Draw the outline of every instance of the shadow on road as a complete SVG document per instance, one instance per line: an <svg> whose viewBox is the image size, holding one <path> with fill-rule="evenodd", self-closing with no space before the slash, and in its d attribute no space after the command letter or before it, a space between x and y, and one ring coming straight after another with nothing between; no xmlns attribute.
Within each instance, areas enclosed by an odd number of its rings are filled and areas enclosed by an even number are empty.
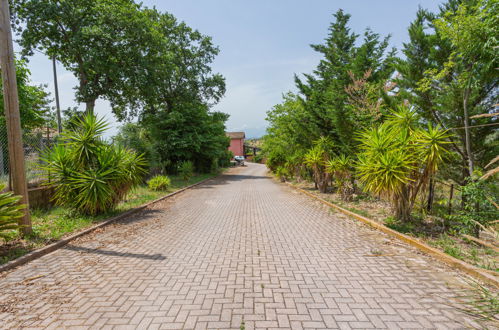
<svg viewBox="0 0 499 330"><path fill-rule="evenodd" d="M108 250L95 249L82 247L72 245L68 245L64 247L64 249L81 252L113 256L129 257L136 258L154 260L166 260L166 257L160 254L155 254L151 255L147 254L140 254L124 252L119 252Z"/></svg>
<svg viewBox="0 0 499 330"><path fill-rule="evenodd" d="M265 176L242 175L238 174L225 174L213 180L212 180L208 183L194 187L193 189L210 189L214 188L214 186L224 185L229 184L234 182L238 182L246 180L255 180L270 179L269 177Z"/></svg>

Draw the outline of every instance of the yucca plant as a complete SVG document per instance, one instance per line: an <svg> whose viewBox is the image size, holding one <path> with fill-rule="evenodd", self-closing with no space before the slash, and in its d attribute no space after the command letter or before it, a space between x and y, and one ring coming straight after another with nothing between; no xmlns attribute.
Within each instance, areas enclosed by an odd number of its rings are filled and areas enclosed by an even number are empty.
<svg viewBox="0 0 499 330"><path fill-rule="evenodd" d="M6 239L9 237L8 232L12 230L19 229L19 225L17 223L17 219L24 215L23 210L27 207L23 204L18 204L22 196L17 196L10 192L4 192L0 194L0 238ZM5 188L5 184L0 184L0 191L3 191Z"/></svg>
<svg viewBox="0 0 499 330"><path fill-rule="evenodd" d="M343 200L347 201L351 200L353 192L354 192L352 180L353 170L353 159L350 157L343 154L337 156L332 159L325 162L326 171L332 175L335 180L339 192Z"/></svg>
<svg viewBox="0 0 499 330"><path fill-rule="evenodd" d="M403 221L409 221L418 194L426 188L429 181L435 174L448 151L445 147L449 138L449 133L438 126L430 126L425 130L418 126L417 117L408 107L401 107L391 115L386 122L375 128L364 132L359 135L360 149L357 165L357 171L359 179L366 191L387 197L392 201L396 218Z"/></svg>
<svg viewBox="0 0 499 330"><path fill-rule="evenodd" d="M156 175L147 182L149 189L150 189L154 191L164 191L168 189L171 183L171 182L170 178L164 175Z"/></svg>
<svg viewBox="0 0 499 330"><path fill-rule="evenodd" d="M285 182L290 176L289 170L286 167L282 166L280 167L278 167L275 172L276 176L280 179L281 182Z"/></svg>
<svg viewBox="0 0 499 330"><path fill-rule="evenodd" d="M328 184L330 180L330 173L327 172L325 166L326 162L330 159L333 153L334 145L329 137L322 137L315 141L314 142L314 146L305 154L304 158L304 162L307 167L312 171L314 181L316 185L320 192L325 193L327 190Z"/></svg>
<svg viewBox="0 0 499 330"><path fill-rule="evenodd" d="M46 150L43 154L42 159L43 163L41 167L50 174L50 182L45 183L55 188L54 200L56 204L65 206L87 214L93 215L111 210L121 201L132 187L140 183L146 172L146 163L143 156L125 148L116 147L105 142L101 137L108 127L105 122L90 113L81 118L75 118L70 130L66 131L62 136L60 141L51 149Z"/></svg>

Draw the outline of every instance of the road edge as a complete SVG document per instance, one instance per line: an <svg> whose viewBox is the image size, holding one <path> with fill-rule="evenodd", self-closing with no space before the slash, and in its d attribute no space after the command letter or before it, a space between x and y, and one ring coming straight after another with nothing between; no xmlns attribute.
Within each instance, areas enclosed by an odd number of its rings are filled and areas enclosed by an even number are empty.
<svg viewBox="0 0 499 330"><path fill-rule="evenodd" d="M316 195L295 186L292 183L286 182L288 186L304 194L317 200L326 205L335 209L384 233L396 238L417 249L452 267L456 268L471 276L476 279L499 288L499 280L490 274L480 270L480 269L463 261L448 255L443 252L424 243L417 239L401 233L385 226L371 219L345 209L333 203L327 201Z"/></svg>

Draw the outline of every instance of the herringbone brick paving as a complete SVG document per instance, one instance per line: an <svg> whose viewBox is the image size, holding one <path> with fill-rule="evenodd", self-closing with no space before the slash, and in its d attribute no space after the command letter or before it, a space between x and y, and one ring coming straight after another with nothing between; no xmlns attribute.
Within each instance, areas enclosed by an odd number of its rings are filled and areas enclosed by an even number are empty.
<svg viewBox="0 0 499 330"><path fill-rule="evenodd" d="M141 214L77 240L65 248L50 254L6 274L0 280L0 319L3 328L199 329L335 329L366 329L370 328L433 329L461 328L477 325L456 306L462 279L459 275L412 249L377 232L337 214L265 176L266 168L262 165L251 164L246 168L236 169L217 179L149 208Z"/></svg>

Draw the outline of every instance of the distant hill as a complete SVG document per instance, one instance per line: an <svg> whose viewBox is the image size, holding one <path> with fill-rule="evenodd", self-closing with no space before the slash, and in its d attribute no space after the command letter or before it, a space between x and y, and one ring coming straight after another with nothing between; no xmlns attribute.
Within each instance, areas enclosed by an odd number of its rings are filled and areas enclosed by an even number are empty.
<svg viewBox="0 0 499 330"><path fill-rule="evenodd" d="M266 133L266 128L246 128L242 130L245 132L246 139L260 138L264 136Z"/></svg>

